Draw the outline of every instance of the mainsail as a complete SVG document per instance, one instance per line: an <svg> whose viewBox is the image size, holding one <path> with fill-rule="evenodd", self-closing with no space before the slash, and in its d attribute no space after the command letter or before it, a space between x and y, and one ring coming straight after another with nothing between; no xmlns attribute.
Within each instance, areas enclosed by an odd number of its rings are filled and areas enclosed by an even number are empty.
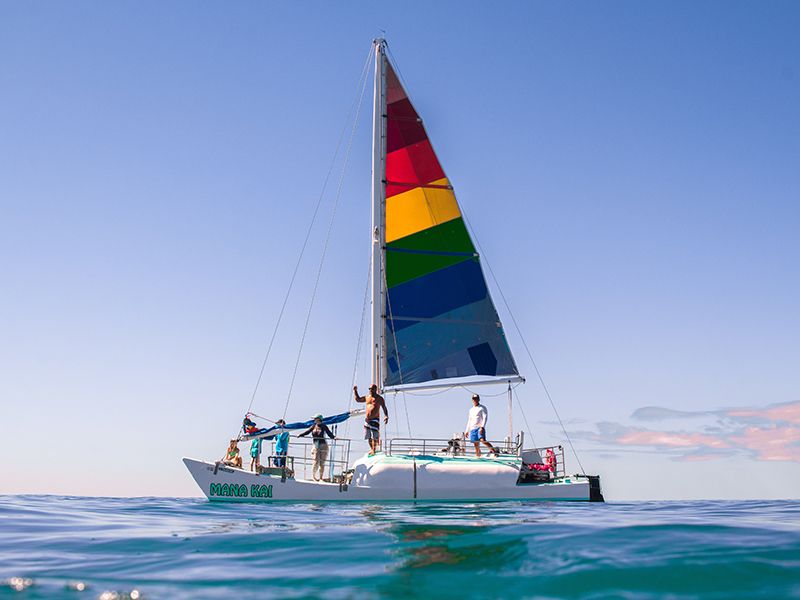
<svg viewBox="0 0 800 600"><path fill-rule="evenodd" d="M389 61L385 58L385 129L385 359L384 386L395 387L443 379L480 376L484 379L517 376L518 371L484 278L479 257L468 232L452 187L432 147L423 124Z"/></svg>

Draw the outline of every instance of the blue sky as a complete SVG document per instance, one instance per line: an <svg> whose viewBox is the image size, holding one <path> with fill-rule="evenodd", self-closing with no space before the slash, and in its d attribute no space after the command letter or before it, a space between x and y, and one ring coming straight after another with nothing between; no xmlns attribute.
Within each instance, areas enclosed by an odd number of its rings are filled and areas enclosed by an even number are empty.
<svg viewBox="0 0 800 600"><path fill-rule="evenodd" d="M588 470L601 473L610 498L799 497L798 385L800 357L800 110L800 8L793 2L555 3L408 3L396 11L370 3L48 3L0 4L0 282L0 449L8 460L0 491L116 495L189 495L197 492L179 458L219 456L246 408L300 245L350 107L371 39L383 30L461 204L506 294ZM368 255L370 136L368 101L356 137L290 410L290 419L347 408ZM270 416L283 410L332 197L329 192L254 409ZM427 399L408 398L413 434L444 437L463 427L469 393L455 392ZM517 361L530 382L518 390L537 443L558 443L562 436L499 299ZM504 399L487 399L495 435L505 433ZM778 438L788 453L768 453L758 446ZM642 407L659 407L693 414L641 413ZM406 434L405 415L391 424Z"/></svg>

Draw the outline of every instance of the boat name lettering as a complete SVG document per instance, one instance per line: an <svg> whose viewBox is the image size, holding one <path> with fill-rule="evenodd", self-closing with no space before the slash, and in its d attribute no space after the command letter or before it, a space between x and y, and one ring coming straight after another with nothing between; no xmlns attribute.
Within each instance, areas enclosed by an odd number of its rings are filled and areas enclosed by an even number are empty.
<svg viewBox="0 0 800 600"><path fill-rule="evenodd" d="M250 489L250 493L251 497L272 498L273 485L266 485L252 484Z"/></svg>
<svg viewBox="0 0 800 600"><path fill-rule="evenodd" d="M248 497L248 490L246 485L242 484L227 484L211 483L209 493L210 496L228 497Z"/></svg>

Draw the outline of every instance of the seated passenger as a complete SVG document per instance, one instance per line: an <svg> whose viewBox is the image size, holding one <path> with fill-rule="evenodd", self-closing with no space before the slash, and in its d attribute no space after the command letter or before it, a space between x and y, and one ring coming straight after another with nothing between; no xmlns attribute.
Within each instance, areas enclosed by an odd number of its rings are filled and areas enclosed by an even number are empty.
<svg viewBox="0 0 800 600"><path fill-rule="evenodd" d="M242 460L238 446L238 439L232 439L226 452L221 462L226 465L242 469Z"/></svg>

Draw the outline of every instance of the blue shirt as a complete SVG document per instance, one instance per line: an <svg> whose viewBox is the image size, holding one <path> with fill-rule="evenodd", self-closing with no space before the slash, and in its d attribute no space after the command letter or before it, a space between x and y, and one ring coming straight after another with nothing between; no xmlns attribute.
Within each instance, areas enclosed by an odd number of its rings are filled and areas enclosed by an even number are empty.
<svg viewBox="0 0 800 600"><path fill-rule="evenodd" d="M290 436L289 432L284 431L276 436L275 441L275 450L276 454L286 454L288 450L288 445Z"/></svg>
<svg viewBox="0 0 800 600"><path fill-rule="evenodd" d="M252 457L255 458L261 454L261 448L262 440L260 438L252 440L250 452Z"/></svg>

